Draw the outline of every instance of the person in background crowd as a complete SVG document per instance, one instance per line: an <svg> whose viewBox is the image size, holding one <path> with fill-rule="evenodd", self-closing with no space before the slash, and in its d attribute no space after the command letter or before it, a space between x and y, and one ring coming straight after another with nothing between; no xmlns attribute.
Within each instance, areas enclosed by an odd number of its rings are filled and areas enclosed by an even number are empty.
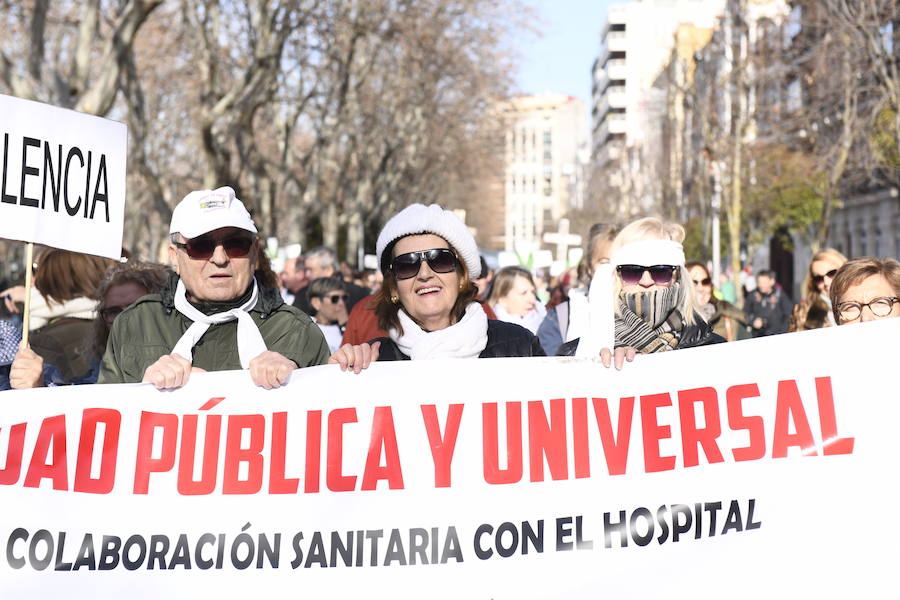
<svg viewBox="0 0 900 600"><path fill-rule="evenodd" d="M30 334L29 347L19 349L10 371L10 383L16 389L39 387L45 383L44 375L46 366L48 380L58 385L92 383L97 380L97 364L92 364L85 342L89 340L97 302L96 290L107 269L117 263L109 259L49 247L40 254L34 280L34 286L46 303L48 323Z"/></svg>
<svg viewBox="0 0 900 600"><path fill-rule="evenodd" d="M329 277L343 278L339 266L337 253L333 248L322 246L311 250L304 256L305 264L305 274L308 282L318 278ZM345 281L345 287L349 297L347 308L350 312L358 301L370 295L370 290L352 283ZM309 315L314 316L314 310L309 302L307 286L297 291L293 305Z"/></svg>
<svg viewBox="0 0 900 600"><path fill-rule="evenodd" d="M612 363L620 369L624 362L633 360L637 352L645 354L700 346L723 341L702 317L691 277L686 269L682 244L685 234L682 226L651 217L635 221L625 227L616 237L610 249L611 261L615 268L610 291L600 288L599 293L611 293L615 299L614 351L604 347L600 351L600 358L607 367ZM567 356L576 355L580 344L585 343L590 352L597 344L592 337L597 335L598 328L592 326L582 337L562 345L556 354ZM591 286L606 283L595 278Z"/></svg>
<svg viewBox="0 0 900 600"><path fill-rule="evenodd" d="M479 256L481 270L480 272L480 276L474 279L474 282L478 291L478 297L479 301L486 302L490 293L490 289L494 278L494 273L493 269L490 269L483 256Z"/></svg>
<svg viewBox="0 0 900 600"><path fill-rule="evenodd" d="M128 262L114 264L105 274L97 287L95 295L100 299L97 308L97 315L93 321L93 334L86 342L86 352L91 368L91 376L70 383L92 383L96 382L100 362L106 349L110 328L118 315L139 298L150 293L155 293L162 289L168 279L168 269L162 265L150 263L136 263ZM67 383L61 371L54 365L44 365L42 360L27 363L28 373L21 373L22 378L31 384L22 387L27 387L63 385Z"/></svg>
<svg viewBox="0 0 900 600"><path fill-rule="evenodd" d="M306 275L304 259L300 257L286 259L281 274L280 272L281 294L284 302L288 304L293 304L299 291L305 287L308 283Z"/></svg>
<svg viewBox="0 0 900 600"><path fill-rule="evenodd" d="M348 319L348 312L346 306L348 298L344 282L337 278L318 278L309 283L308 292L311 304L315 311L314 320L324 335L330 351L333 354L341 346L344 329Z"/></svg>
<svg viewBox="0 0 900 600"><path fill-rule="evenodd" d="M717 288L714 287L714 294L720 299L733 304L737 304L737 298L736 289L731 275L732 271L730 267L728 267L725 272L720 274Z"/></svg>
<svg viewBox="0 0 900 600"><path fill-rule="evenodd" d="M699 262L692 261L684 264L694 284L701 315L713 329L713 332L728 341L735 341L737 337L737 326L735 322L745 325L745 316L743 312L728 301L716 297L710 274L705 265Z"/></svg>
<svg viewBox="0 0 900 600"><path fill-rule="evenodd" d="M900 316L900 262L889 258L882 260L869 257L848 260L836 273L830 287L830 298L835 321L840 325L896 317Z"/></svg>
<svg viewBox="0 0 900 600"><path fill-rule="evenodd" d="M535 284L530 272L526 269L518 266L508 266L499 270L494 278L491 294L488 303L493 309L499 320L517 324L522 326L529 330L532 334L536 333L546 314L544 306L537 301Z"/></svg>
<svg viewBox="0 0 900 600"><path fill-rule="evenodd" d="M384 275L384 284L375 298L375 309L379 327L388 332L388 336L374 340L372 344L344 345L329 361L356 372L367 367L376 355L378 360L406 360L544 355L537 339L525 329L515 324L489 319L476 299L477 290L470 275L481 268L476 242L465 225L453 212L436 205L412 204L390 219L381 231L376 244L378 260Z"/></svg>
<svg viewBox="0 0 900 600"><path fill-rule="evenodd" d="M759 337L778 334L787 332L789 318L793 308L792 303L783 290L776 286L776 277L774 271L764 270L758 273L756 279L756 289L745 298L744 309L747 323L751 326L752 337Z"/></svg>
<svg viewBox="0 0 900 600"><path fill-rule="evenodd" d="M176 269L160 293L144 296L119 315L114 322L100 372L99 383L151 382L160 390L184 386L193 370L248 369L254 384L269 389L285 385L294 369L327 362L328 349L321 332L306 315L283 302L277 287L277 280L260 248L255 225L243 204L228 186L216 189L191 192L174 209L170 226L169 256Z"/></svg>
<svg viewBox="0 0 900 600"><path fill-rule="evenodd" d="M0 391L11 390L10 375L11 367L18 351L21 340L21 328L9 321L5 320L0 320Z"/></svg>
<svg viewBox="0 0 900 600"><path fill-rule="evenodd" d="M383 280L383 276L379 270L366 269L363 276L364 286L371 291L372 294L376 293L380 290Z"/></svg>
<svg viewBox="0 0 900 600"><path fill-rule="evenodd" d="M619 229L616 225L597 223L590 228L587 250L577 268L578 287L569 290L568 299L549 309L537 332L544 351L549 355L555 355L563 342L575 339L581 336L580 327L587 320L588 303L587 294L594 271L598 265L609 262L609 252L613 241ZM574 321L575 326L570 332L570 325Z"/></svg>
<svg viewBox="0 0 900 600"><path fill-rule="evenodd" d="M793 332L831 326L836 324L830 298L830 289L833 279L841 266L847 262L847 258L841 253L836 250L829 248L816 253L812 258L804 284L805 295L794 307L789 322L788 331Z"/></svg>

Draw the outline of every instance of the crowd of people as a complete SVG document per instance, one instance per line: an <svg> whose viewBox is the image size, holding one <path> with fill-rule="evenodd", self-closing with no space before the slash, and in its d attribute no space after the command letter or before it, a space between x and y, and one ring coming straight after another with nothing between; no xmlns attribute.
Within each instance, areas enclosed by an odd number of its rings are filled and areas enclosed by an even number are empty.
<svg viewBox="0 0 900 600"><path fill-rule="evenodd" d="M540 356L585 356L619 368L637 355L900 316L900 264L895 259L848 258L833 249L820 250L811 260L799 302L792 302L772 271L759 271L738 309L733 289L716 290L706 263L685 260L683 226L649 217L622 226L594 225L581 264L549 285L521 265L490 270L470 231L454 213L436 205L411 204L387 221L376 242L378 270L354 273L340 263L334 248L320 247L286 260L280 273L273 272L249 213L230 187L190 192L172 212L167 266L128 258L118 262L47 247L38 255L30 305L28 342L23 344L21 313L26 291L21 285L5 290L0 323L0 385L1 389L100 383L148 382L160 389L181 388L195 371L247 369L254 383L268 389L283 386L296 368L332 363L357 373L375 361Z"/></svg>

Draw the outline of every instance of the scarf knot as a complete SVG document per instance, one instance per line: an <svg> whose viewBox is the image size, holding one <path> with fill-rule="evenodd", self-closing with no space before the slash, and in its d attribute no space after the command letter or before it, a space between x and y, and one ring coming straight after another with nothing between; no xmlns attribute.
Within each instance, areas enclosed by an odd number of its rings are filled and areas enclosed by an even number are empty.
<svg viewBox="0 0 900 600"><path fill-rule="evenodd" d="M247 369L251 360L268 349L258 328L249 313L256 306L259 296L258 286L254 277L249 298L241 305L233 309L207 315L200 311L188 301L183 281L179 279L175 292L174 300L175 308L188 319L192 321L191 325L177 342L172 351L193 362L192 350L212 324L223 324L237 319L237 344L241 367Z"/></svg>

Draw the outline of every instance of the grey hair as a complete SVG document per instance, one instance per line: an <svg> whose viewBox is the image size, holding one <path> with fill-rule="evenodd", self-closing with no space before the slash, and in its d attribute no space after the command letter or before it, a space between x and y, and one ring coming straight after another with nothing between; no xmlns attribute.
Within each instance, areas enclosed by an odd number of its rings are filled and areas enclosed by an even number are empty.
<svg viewBox="0 0 900 600"><path fill-rule="evenodd" d="M319 246L308 251L304 256L305 259L314 258L318 259L320 267L325 268L330 266L337 269L338 265L338 256L336 250L327 246Z"/></svg>

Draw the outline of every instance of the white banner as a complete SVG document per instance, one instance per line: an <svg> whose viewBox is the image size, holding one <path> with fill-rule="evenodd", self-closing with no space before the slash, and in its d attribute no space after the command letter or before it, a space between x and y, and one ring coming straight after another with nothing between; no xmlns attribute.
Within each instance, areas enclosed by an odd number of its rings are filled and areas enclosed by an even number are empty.
<svg viewBox="0 0 900 600"><path fill-rule="evenodd" d="M270 392L253 387L247 372L194 374L187 388L166 394L145 385L96 386L5 392L0 424L0 588L3 598L161 598L306 596L316 598L880 598L893 594L898 522L889 512L898 490L896 426L900 413L895 344L900 335L897 319L640 357L619 372L572 359L451 360L376 364L358 376L327 366L296 371L289 386Z"/></svg>
<svg viewBox="0 0 900 600"><path fill-rule="evenodd" d="M121 253L126 181L127 127L121 123L36 102L0 95L0 152L0 237L38 243L60 248L118 259Z"/></svg>

